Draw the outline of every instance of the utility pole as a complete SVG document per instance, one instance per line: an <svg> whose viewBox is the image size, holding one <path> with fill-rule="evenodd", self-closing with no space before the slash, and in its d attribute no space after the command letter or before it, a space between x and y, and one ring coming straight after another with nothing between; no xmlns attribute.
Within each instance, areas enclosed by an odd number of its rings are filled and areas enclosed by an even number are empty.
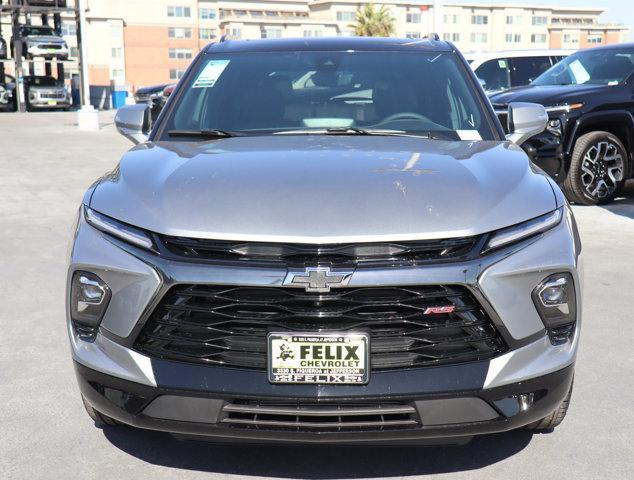
<svg viewBox="0 0 634 480"><path fill-rule="evenodd" d="M98 113L93 107L90 102L90 87L88 65L87 44L85 12L85 0L77 0L76 4L77 10L77 34L79 55L81 88L81 108L78 112L78 125L80 130L99 130Z"/></svg>

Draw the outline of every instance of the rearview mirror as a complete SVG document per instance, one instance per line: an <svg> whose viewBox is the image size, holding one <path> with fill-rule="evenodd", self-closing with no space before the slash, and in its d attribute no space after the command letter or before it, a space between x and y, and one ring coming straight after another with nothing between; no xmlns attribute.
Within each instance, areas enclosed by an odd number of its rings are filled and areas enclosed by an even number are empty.
<svg viewBox="0 0 634 480"><path fill-rule="evenodd" d="M520 145L528 139L544 131L547 125L548 119L548 115L544 107L539 104L529 103L513 102L508 105L508 133L506 136L507 140Z"/></svg>
<svg viewBox="0 0 634 480"><path fill-rule="evenodd" d="M117 112L115 118L115 124L119 133L130 140L135 144L146 142L151 128L151 118L149 105L145 104L137 104L133 105L127 105L120 108Z"/></svg>

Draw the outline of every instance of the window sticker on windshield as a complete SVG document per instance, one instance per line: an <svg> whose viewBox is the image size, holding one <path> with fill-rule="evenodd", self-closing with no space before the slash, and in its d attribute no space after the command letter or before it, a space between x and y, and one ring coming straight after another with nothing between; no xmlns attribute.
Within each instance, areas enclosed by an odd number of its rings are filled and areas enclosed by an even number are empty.
<svg viewBox="0 0 634 480"><path fill-rule="evenodd" d="M570 63L569 67L572 73L577 84L581 84L585 83L590 79L590 75L579 60L575 60Z"/></svg>
<svg viewBox="0 0 634 480"><path fill-rule="evenodd" d="M483 139L477 130L457 130L456 132L460 139L460 140L467 141L478 141Z"/></svg>
<svg viewBox="0 0 634 480"><path fill-rule="evenodd" d="M498 60L498 62L499 68L507 68L507 64L506 60L502 59Z"/></svg>
<svg viewBox="0 0 634 480"><path fill-rule="evenodd" d="M210 60L199 74L192 87L193 88L212 88L220 77L230 62L230 60Z"/></svg>

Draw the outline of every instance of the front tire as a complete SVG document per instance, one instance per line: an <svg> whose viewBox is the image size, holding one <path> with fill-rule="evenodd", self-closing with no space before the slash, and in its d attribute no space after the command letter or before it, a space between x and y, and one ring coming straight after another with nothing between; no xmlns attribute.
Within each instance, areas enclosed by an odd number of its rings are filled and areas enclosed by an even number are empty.
<svg viewBox="0 0 634 480"><path fill-rule="evenodd" d="M82 401L87 412L91 419L98 425L103 425L116 426L120 424L114 419L96 410L86 399L83 395L81 395Z"/></svg>
<svg viewBox="0 0 634 480"><path fill-rule="evenodd" d="M599 205L609 203L614 200L625 181L625 176L629 169L629 156L621 141L614 135L608 132L597 131L584 134L576 141L572 156L568 174L562 186L564 192L570 201L584 205Z"/></svg>
<svg viewBox="0 0 634 480"><path fill-rule="evenodd" d="M571 383L570 388L566 396L558 408L549 415L541 419L526 426L526 429L538 432L543 431L551 431L556 427L561 424L565 417L570 403L573 387L573 383Z"/></svg>

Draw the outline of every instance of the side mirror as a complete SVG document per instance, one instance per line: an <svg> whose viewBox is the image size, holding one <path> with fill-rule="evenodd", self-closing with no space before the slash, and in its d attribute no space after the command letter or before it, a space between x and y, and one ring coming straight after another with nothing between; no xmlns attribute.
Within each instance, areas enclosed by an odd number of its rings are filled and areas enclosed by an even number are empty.
<svg viewBox="0 0 634 480"><path fill-rule="evenodd" d="M544 131L547 125L548 119L548 115L544 107L539 104L529 103L513 102L508 105L508 129L507 140L520 145L528 139Z"/></svg>
<svg viewBox="0 0 634 480"><path fill-rule="evenodd" d="M151 128L151 123L150 106L146 104L136 104L134 105L127 105L120 108L117 112L115 118L115 124L118 132L135 144L146 142Z"/></svg>
<svg viewBox="0 0 634 480"><path fill-rule="evenodd" d="M478 77L477 79L481 87L485 90L486 90L487 83L486 82L484 79Z"/></svg>

